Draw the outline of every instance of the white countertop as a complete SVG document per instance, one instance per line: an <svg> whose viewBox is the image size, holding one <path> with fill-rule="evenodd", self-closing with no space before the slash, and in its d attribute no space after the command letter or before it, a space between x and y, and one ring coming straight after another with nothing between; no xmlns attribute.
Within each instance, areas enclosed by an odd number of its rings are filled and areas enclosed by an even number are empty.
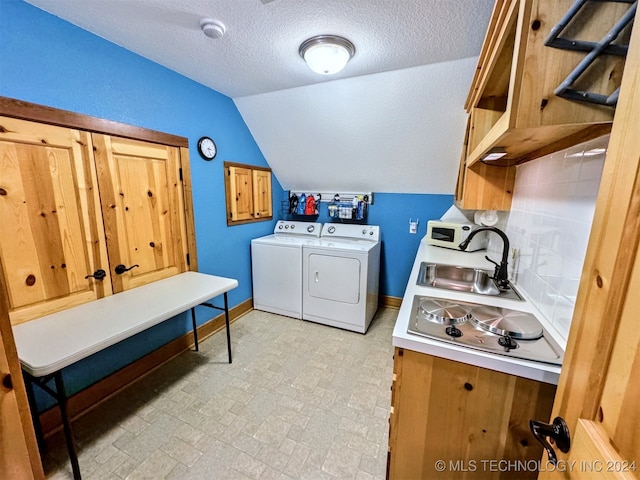
<svg viewBox="0 0 640 480"><path fill-rule="evenodd" d="M42 317L13 327L14 336L19 358L23 368L33 376L40 377L57 371L88 356L230 290L238 286L237 280L194 272L186 272Z"/></svg>
<svg viewBox="0 0 640 480"><path fill-rule="evenodd" d="M556 385L560 374L560 367L543 363L523 360L477 350L411 334L407 332L414 295L427 296L483 304L488 304L527 312L534 315L563 350L566 348L566 342L550 323L526 297L525 293L517 289L525 301L520 301L435 288L419 286L416 282L421 262L425 261L429 262L480 268L493 271L494 265L485 259L486 251L465 252L429 245L424 237L420 244L408 282L393 333L393 345L402 348L497 371Z"/></svg>

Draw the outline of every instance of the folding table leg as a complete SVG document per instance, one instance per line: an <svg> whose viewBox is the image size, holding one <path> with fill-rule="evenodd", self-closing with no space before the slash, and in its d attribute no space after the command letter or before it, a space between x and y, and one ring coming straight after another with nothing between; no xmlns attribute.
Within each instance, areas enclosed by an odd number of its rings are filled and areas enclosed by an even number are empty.
<svg viewBox="0 0 640 480"><path fill-rule="evenodd" d="M67 403L67 397L64 386L61 372L59 370L54 376L57 394L58 394L58 402L61 414L66 443L72 468L73 474L75 480L81 480L80 468L79 466L76 448L72 433L70 421L68 416Z"/></svg>
<svg viewBox="0 0 640 480"><path fill-rule="evenodd" d="M230 336L230 325L229 318L228 299L227 292L224 292L224 309L225 313L226 331L227 338L228 354L228 363L232 363L231 341Z"/></svg>
<svg viewBox="0 0 640 480"><path fill-rule="evenodd" d="M193 327L193 331L194 341L195 351L199 351L197 328L196 318L195 307L192 307L191 310L192 321Z"/></svg>

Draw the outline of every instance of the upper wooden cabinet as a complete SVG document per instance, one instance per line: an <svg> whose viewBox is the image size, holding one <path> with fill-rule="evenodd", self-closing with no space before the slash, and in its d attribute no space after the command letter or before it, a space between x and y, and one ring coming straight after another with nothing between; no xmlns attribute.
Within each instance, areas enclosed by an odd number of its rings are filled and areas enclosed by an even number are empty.
<svg viewBox="0 0 640 480"><path fill-rule="evenodd" d="M511 206L516 171L516 166L492 166L479 162L467 168L467 153L469 138L470 122L467 122L467 128L459 167L458 176L455 192L455 203L458 208L472 210L509 210Z"/></svg>
<svg viewBox="0 0 640 480"><path fill-rule="evenodd" d="M227 217L227 225L234 225L263 220L272 219L271 169L267 168L226 162L224 163Z"/></svg>
<svg viewBox="0 0 640 480"><path fill-rule="evenodd" d="M481 52L475 74L465 107L469 115L469 131L466 159L467 168L479 162L490 149L498 147L508 152L501 163L511 165L557 151L609 132L614 110L610 107L567 100L554 95L554 91L584 58L586 53L548 47L543 44L551 30L572 6L575 0L497 0ZM562 34L570 38L597 42L605 35L628 8L629 4L614 2L588 2ZM625 60L621 57L602 55L575 85L581 90L610 94L619 87ZM620 42L628 43L628 31L623 31Z"/></svg>
<svg viewBox="0 0 640 480"><path fill-rule="evenodd" d="M0 274L0 287L7 291L10 320L15 324L68 308L197 267L191 201L188 181L188 151L185 147L129 138L4 116L0 116ZM100 125L100 120L4 99L0 97L0 107L11 114L59 119L64 118L84 126ZM161 141L163 134L132 127L134 134L146 135ZM109 123L108 127L126 133L122 125ZM172 136L166 136L170 142L176 143Z"/></svg>

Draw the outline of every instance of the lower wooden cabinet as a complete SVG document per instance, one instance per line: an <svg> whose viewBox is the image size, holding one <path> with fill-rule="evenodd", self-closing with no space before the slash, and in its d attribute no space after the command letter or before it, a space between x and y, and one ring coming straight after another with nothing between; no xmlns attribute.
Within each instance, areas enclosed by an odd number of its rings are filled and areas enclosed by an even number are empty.
<svg viewBox="0 0 640 480"><path fill-rule="evenodd" d="M548 419L551 413L556 386L403 349L395 348L390 424L388 478L397 480L414 479L536 479L538 472L528 460L536 462L542 458L542 448L529 431L529 419Z"/></svg>

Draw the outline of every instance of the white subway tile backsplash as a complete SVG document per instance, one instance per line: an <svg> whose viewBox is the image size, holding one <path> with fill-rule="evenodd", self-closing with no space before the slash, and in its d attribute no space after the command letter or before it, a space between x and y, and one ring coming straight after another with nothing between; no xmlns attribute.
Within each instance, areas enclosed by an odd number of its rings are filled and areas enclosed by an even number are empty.
<svg viewBox="0 0 640 480"><path fill-rule="evenodd" d="M541 311L565 338L568 334L590 232L609 136L605 136L535 160L517 167L513 201L506 229L512 247L518 249L520 254L516 270L512 274L512 279L538 306ZM494 253L501 249L501 245L491 244L489 250Z"/></svg>
<svg viewBox="0 0 640 480"><path fill-rule="evenodd" d="M579 177L582 180L600 180L602 173L604 162L604 154L600 154L598 155L590 155L584 156L582 161L581 166Z"/></svg>

